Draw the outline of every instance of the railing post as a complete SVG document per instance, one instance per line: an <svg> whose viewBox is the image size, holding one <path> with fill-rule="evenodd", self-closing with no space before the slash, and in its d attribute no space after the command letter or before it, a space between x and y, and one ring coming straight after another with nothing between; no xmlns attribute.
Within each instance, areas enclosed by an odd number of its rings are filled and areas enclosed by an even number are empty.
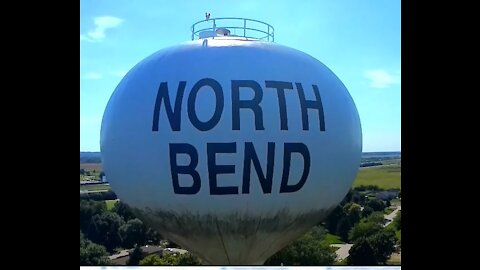
<svg viewBox="0 0 480 270"><path fill-rule="evenodd" d="M213 21L213 37L211 38L215 38L216 34L216 23L214 18Z"/></svg>
<svg viewBox="0 0 480 270"><path fill-rule="evenodd" d="M246 19L244 19L244 37L246 37Z"/></svg>

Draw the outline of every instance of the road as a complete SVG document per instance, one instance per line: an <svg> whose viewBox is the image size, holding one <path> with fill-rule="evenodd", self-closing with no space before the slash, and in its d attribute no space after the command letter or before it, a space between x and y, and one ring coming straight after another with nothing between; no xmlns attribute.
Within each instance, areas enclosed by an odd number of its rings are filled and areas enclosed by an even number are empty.
<svg viewBox="0 0 480 270"><path fill-rule="evenodd" d="M389 221L388 222L384 224L384 227L388 226L392 221L393 223L393 220L399 212L400 210L401 212L401 205L399 205L393 212L389 214L384 216L385 219Z"/></svg>
<svg viewBox="0 0 480 270"><path fill-rule="evenodd" d="M332 247L338 247L340 248L335 251L337 258L336 256L336 261L340 261L348 257L349 255L349 251L353 244L331 244Z"/></svg>
<svg viewBox="0 0 480 270"><path fill-rule="evenodd" d="M336 261L340 261L348 257L349 255L349 251L353 244L347 244L332 244L329 246L335 247L339 247L339 249L335 251L337 258L336 256ZM400 205L396 207L396 208L393 212L387 215L384 215L384 218L389 221L383 226L385 227L391 223L396 216L401 210L401 205Z"/></svg>

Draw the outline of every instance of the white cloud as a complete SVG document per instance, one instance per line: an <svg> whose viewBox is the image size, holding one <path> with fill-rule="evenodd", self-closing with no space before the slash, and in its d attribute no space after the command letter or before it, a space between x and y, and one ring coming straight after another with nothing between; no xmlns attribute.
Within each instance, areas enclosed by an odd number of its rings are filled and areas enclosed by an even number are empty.
<svg viewBox="0 0 480 270"><path fill-rule="evenodd" d="M367 70L364 72L364 76L368 79L370 80L370 86L374 88L386 88L392 85L396 84L400 84L401 80L400 79L400 75L395 75L388 72L382 69L376 69L372 70Z"/></svg>
<svg viewBox="0 0 480 270"><path fill-rule="evenodd" d="M124 77L127 73L129 71L123 70L116 70L118 71L113 71L109 73L112 75L118 77Z"/></svg>
<svg viewBox="0 0 480 270"><path fill-rule="evenodd" d="M102 74L101 73L93 72L89 72L84 75L84 79L91 80L95 80L100 79L102 78Z"/></svg>
<svg viewBox="0 0 480 270"><path fill-rule="evenodd" d="M106 30L120 26L123 22L124 20L120 18L111 16L103 16L99 17L95 17L94 19L94 23L96 26L93 30L89 31L86 35L81 33L80 38L81 42L83 40L91 42L97 42L101 41L105 38L105 34Z"/></svg>

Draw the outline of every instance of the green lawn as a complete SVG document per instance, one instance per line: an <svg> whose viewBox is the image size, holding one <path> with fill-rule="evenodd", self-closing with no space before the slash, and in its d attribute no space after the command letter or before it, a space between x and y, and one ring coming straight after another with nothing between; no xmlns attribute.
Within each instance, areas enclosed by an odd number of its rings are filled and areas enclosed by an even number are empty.
<svg viewBox="0 0 480 270"><path fill-rule="evenodd" d="M106 205L107 209L108 210L110 210L114 207L115 203L119 200L105 200Z"/></svg>
<svg viewBox="0 0 480 270"><path fill-rule="evenodd" d="M94 185L82 185L80 186L80 190L89 190L93 191L100 190L110 190L110 185L106 184L98 184Z"/></svg>
<svg viewBox="0 0 480 270"><path fill-rule="evenodd" d="M384 209L384 214L388 215L389 214L393 212L394 210L391 208L388 207Z"/></svg>
<svg viewBox="0 0 480 270"><path fill-rule="evenodd" d="M375 185L383 189L392 189L401 188L401 165L397 164L392 164L394 165L389 165L372 167L360 168L357 177L354 182L353 187L364 185Z"/></svg>
<svg viewBox="0 0 480 270"><path fill-rule="evenodd" d="M399 198L395 198L390 201L391 205L400 205L401 204L401 200L397 199Z"/></svg>
<svg viewBox="0 0 480 270"><path fill-rule="evenodd" d="M344 242L339 238L341 237L328 233L327 233L323 242L325 242L329 245L334 244L344 244Z"/></svg>

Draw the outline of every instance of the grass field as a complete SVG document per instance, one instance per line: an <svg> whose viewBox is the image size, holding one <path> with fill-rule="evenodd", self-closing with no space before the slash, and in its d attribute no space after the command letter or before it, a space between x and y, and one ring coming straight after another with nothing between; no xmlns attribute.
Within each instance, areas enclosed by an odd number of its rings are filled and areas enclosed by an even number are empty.
<svg viewBox="0 0 480 270"><path fill-rule="evenodd" d="M110 190L110 185L104 184L99 184L95 185L82 185L80 186L80 190L89 190L93 191L98 190Z"/></svg>
<svg viewBox="0 0 480 270"><path fill-rule="evenodd" d="M106 205L107 209L107 210L111 210L114 206L115 204L118 200L118 199L116 200L105 200Z"/></svg>
<svg viewBox="0 0 480 270"><path fill-rule="evenodd" d="M328 233L327 233L323 242L325 242L329 245L334 244L344 244L344 242L339 238L341 237Z"/></svg>
<svg viewBox="0 0 480 270"><path fill-rule="evenodd" d="M85 169L83 170L91 171L95 170L97 172L101 172L103 168L101 163L80 163L80 169Z"/></svg>
<svg viewBox="0 0 480 270"><path fill-rule="evenodd" d="M401 165L397 164L391 164L393 165L378 166L374 167L360 168L357 177L354 182L353 187L364 185L376 185L380 188L385 189L390 189L401 188Z"/></svg>
<svg viewBox="0 0 480 270"><path fill-rule="evenodd" d="M389 165L393 164L400 165L401 163L401 159L392 159L390 160L382 160L381 162L385 165Z"/></svg>

